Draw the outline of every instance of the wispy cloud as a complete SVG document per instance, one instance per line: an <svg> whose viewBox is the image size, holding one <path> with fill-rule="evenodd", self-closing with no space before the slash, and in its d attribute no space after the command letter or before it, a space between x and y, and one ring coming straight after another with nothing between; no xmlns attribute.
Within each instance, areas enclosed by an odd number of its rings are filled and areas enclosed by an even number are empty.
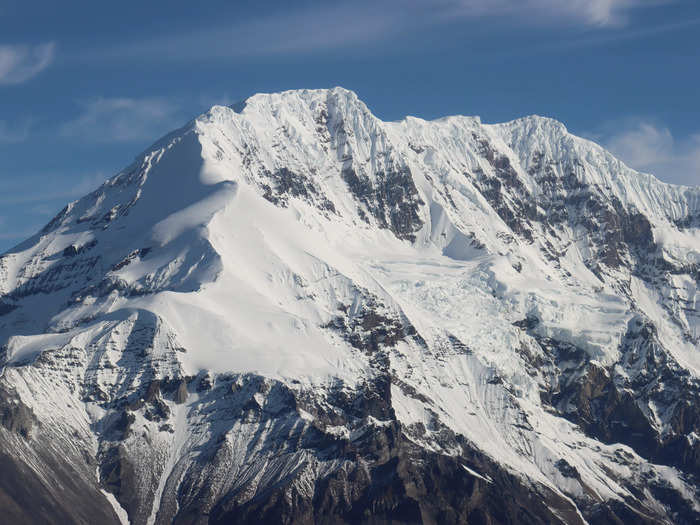
<svg viewBox="0 0 700 525"><path fill-rule="evenodd" d="M254 58L268 56L281 56L337 50L376 49L376 44L401 36L412 37L414 31L443 24L490 18L509 18L513 23L522 24L559 26L563 23L585 27L610 28L626 25L632 11L677 0L382 0L359 0L352 3L326 3L313 9L303 8L289 8L264 17L239 19L231 22L222 21L188 31L156 35L83 51L80 58L89 60L106 59L148 61L153 59L180 61Z"/></svg>
<svg viewBox="0 0 700 525"><path fill-rule="evenodd" d="M0 243L6 246L22 241L40 230L66 203L89 193L98 187L107 177L100 171L74 178L72 184L65 185L67 180L72 180L64 176L53 176L46 174L39 176L28 176L6 180L0 180L0 209L5 213L0 218Z"/></svg>
<svg viewBox="0 0 700 525"><path fill-rule="evenodd" d="M68 188L64 187L66 176L55 177L44 175L40 177L24 177L20 181L0 186L0 206L34 205L32 209L41 215L41 210L47 210L42 205L49 205L54 202L72 200L83 196L94 190L108 178L101 172L95 172L78 177ZM54 185L49 181L57 181ZM37 191L37 187L42 188Z"/></svg>
<svg viewBox="0 0 700 525"><path fill-rule="evenodd" d="M179 113L178 105L170 100L162 98L124 98L98 98L86 101L80 103L82 110L79 116L61 126L60 133L65 137L74 137L96 142L130 142L146 140L151 140L181 123L182 117Z"/></svg>
<svg viewBox="0 0 700 525"><path fill-rule="evenodd" d="M51 42L33 46L25 45L0 45L0 84L20 84L25 82L37 75L44 70L52 63L55 53L55 43Z"/></svg>
<svg viewBox="0 0 700 525"><path fill-rule="evenodd" d="M23 119L18 122L12 123L5 120L0 120L0 144L14 144L23 142L29 138L31 128L33 123L32 119Z"/></svg>
<svg viewBox="0 0 700 525"><path fill-rule="evenodd" d="M588 26L618 26L625 25L629 20L629 15L633 9L645 8L665 3L670 3L674 0L521 0L443 0L447 4L452 4L453 12L458 15L474 17L501 16L524 18L531 21L535 20L541 23L549 23L564 20Z"/></svg>
<svg viewBox="0 0 700 525"><path fill-rule="evenodd" d="M380 5L371 5L365 0L350 5L325 5L312 9L301 9L285 10L265 17L241 19L228 23L223 22L175 34L163 34L145 39L137 39L105 48L84 51L81 56L85 59L168 60L186 61L191 60L233 58L253 58L263 56L297 54L332 49L349 45L366 45L393 34L407 16L406 10L386 9Z"/></svg>
<svg viewBox="0 0 700 525"><path fill-rule="evenodd" d="M613 126L609 124L605 126L608 132L597 137L609 150L632 168L653 174L665 181L679 184L700 185L700 132L681 140L676 139L669 128L647 119L633 119L621 124L617 122L618 130L610 132Z"/></svg>
<svg viewBox="0 0 700 525"><path fill-rule="evenodd" d="M44 225L43 223L35 223L35 224L17 229L15 228L8 228L4 230L0 230L0 241L11 241L12 244L21 242L38 232Z"/></svg>

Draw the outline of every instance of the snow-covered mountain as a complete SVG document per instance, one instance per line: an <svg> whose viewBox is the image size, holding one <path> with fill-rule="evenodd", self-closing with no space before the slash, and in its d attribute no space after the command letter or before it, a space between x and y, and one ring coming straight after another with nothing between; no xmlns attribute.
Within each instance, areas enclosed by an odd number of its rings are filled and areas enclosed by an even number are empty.
<svg viewBox="0 0 700 525"><path fill-rule="evenodd" d="M700 188L672 186L630 169L596 144L569 134L561 123L536 116L491 126L469 117L382 122L350 91L339 88L256 95L233 107L217 107L164 138L93 193L69 205L39 233L0 258L0 511L15 523L126 523L697 523L700 519Z"/></svg>

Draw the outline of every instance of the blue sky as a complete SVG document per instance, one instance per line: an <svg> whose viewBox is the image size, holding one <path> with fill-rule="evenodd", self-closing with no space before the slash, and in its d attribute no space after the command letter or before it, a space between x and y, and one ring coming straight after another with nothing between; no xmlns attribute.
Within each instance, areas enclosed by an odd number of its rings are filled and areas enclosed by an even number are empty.
<svg viewBox="0 0 700 525"><path fill-rule="evenodd" d="M700 2L693 0L369 0L312 2L178 1L124 2L0 0L0 251L6 250L44 225L64 204L86 193L127 164L154 140L215 104L229 104L260 91L341 86L355 90L377 116L390 121L410 114L429 119L451 114L480 115L485 122L500 122L532 113L562 120L572 132L598 140L635 168L648 171L669 182L700 185Z"/></svg>

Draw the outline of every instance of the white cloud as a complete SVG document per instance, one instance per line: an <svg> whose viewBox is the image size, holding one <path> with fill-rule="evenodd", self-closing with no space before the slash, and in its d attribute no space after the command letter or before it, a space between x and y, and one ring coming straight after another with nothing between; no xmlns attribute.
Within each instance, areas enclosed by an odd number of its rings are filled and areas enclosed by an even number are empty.
<svg viewBox="0 0 700 525"><path fill-rule="evenodd" d="M182 124L182 117L178 115L178 106L171 101L161 98L122 98L98 98L80 103L83 112L75 119L64 124L59 132L66 137L76 137L97 142L129 142L155 139L160 135L170 130L178 124Z"/></svg>
<svg viewBox="0 0 700 525"><path fill-rule="evenodd" d="M625 25L631 10L678 0L358 0L351 3L326 3L311 9L290 7L262 17L220 22L177 34L163 34L117 43L111 47L87 49L80 55L83 60L125 59L130 60L171 60L252 59L256 57L313 53L342 49L352 52L361 49L376 51L377 43L390 40L399 36L415 37L415 32L427 27L473 19L494 18L507 18L518 24L527 23L533 25L566 23L588 27L609 27Z"/></svg>
<svg viewBox="0 0 700 525"><path fill-rule="evenodd" d="M406 9L398 9L397 0L389 0L383 4L360 0L356 3L336 5L327 4L311 9L292 8L278 11L270 15L214 24L175 34L164 34L142 40L120 43L108 48L86 50L81 57L85 59L99 59L110 58L136 60L191 60L233 58L241 59L275 55L286 55L322 51L347 46L362 46L392 34L405 25L410 16Z"/></svg>
<svg viewBox="0 0 700 525"><path fill-rule="evenodd" d="M636 120L620 125L617 131L603 135L601 142L614 154L631 167L638 170L651 173L665 181L678 184L695 185L700 185L700 133L692 135L687 138L680 140L676 139L669 128L647 120ZM613 126L607 125L608 130Z"/></svg>
<svg viewBox="0 0 700 525"><path fill-rule="evenodd" d="M542 22L548 22L565 19L581 24L591 26L611 26L624 25L631 10L670 2L674 0L449 0L464 16L515 16Z"/></svg>
<svg viewBox="0 0 700 525"><path fill-rule="evenodd" d="M623 159L627 159L636 166L646 167L673 157L675 142L669 129L665 127L657 127L649 122L641 122L610 137L607 142L608 148Z"/></svg>
<svg viewBox="0 0 700 525"><path fill-rule="evenodd" d="M48 67L52 63L55 52L55 43L51 42L33 46L21 45L0 45L0 84L20 84L32 78Z"/></svg>
<svg viewBox="0 0 700 525"><path fill-rule="evenodd" d="M575 17L588 24L601 26L610 25L618 25L627 21L627 16L628 12L635 8L646 7L656 2L641 0L569 0L565 2L556 2L556 0L548 0L541 2L546 4L562 6L567 6L562 8L563 14ZM557 9L553 5L552 9Z"/></svg>

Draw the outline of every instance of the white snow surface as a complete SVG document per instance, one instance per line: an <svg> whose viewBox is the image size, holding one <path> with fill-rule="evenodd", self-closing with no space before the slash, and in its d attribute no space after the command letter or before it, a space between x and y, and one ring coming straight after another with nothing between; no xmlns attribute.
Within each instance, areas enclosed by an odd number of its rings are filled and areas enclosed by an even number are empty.
<svg viewBox="0 0 700 525"><path fill-rule="evenodd" d="M119 363L117 368L94 368L91 379L107 393L131 387L119 372L135 326L152 327L154 361L159 375L248 372L317 389L337 379L353 386L372 373L368 357L327 327L341 307L358 308L362 289L376 297L387 311L412 323L427 345L401 340L391 350L391 372L429 402L392 385L392 402L398 418L406 425L429 423L435 417L512 471L572 498L592 489L600 498L624 498L628 490L613 481L610 471L622 478L644 463L627 446L602 444L584 435L578 427L548 411L539 397L546 378L526 361L522 350L542 354L532 335L512 324L533 315L540 320L533 333L573 344L603 366L615 364L630 320L640 311L657 325L661 343L692 376L700 375L700 318L694 311L700 298L694 280L678 275L671 290L658 290L623 268L607 268L598 276L590 269L591 247L581 230L567 224L550 241L560 256L556 265L544 253L545 230L535 231L533 243L516 236L475 186L475 172L494 172L480 151L482 140L508 159L524 188L536 197L546 191L529 171L535 150L557 167L571 164L577 182L595 186L626 209L644 214L652 224L654 240L668 258L686 266L700 262L700 234L697 226L681 230L675 222L700 214L700 189L663 184L652 176L633 171L596 144L569 134L562 124L538 116L490 126L473 117L451 117L430 121L410 117L398 122L382 122L350 91L339 88L254 95L237 108L217 106L155 144L132 164L93 193L69 205L50 226L0 258L0 295L25 290L21 307L0 318L0 345L7 345L6 361L18 371L48 350L83 352L94 363ZM420 200L417 212L422 224L411 241L386 229L349 188L341 173L348 166L374 183L390 165L409 170ZM286 193L284 206L264 198L269 173L301 174L310 188L305 194ZM185 405L172 415L176 430L163 459L170 474L190 440ZM50 408L37 403L37 387L19 388L36 412L49 420L67 417L63 399ZM70 417L83 429L100 412L74 400ZM582 479L564 478L553 465L562 458L577 469ZM60 267L70 246L77 250L74 268ZM621 450L635 459L630 468L612 460ZM470 352L453 351L447 336L458 339ZM658 475L683 483L669 468L658 469ZM666 306L680 297L688 308L676 311ZM427 431L422 444L439 450ZM36 285L51 288L40 295L29 293ZM466 474L489 480L465 466ZM158 483L159 499L168 475Z"/></svg>

